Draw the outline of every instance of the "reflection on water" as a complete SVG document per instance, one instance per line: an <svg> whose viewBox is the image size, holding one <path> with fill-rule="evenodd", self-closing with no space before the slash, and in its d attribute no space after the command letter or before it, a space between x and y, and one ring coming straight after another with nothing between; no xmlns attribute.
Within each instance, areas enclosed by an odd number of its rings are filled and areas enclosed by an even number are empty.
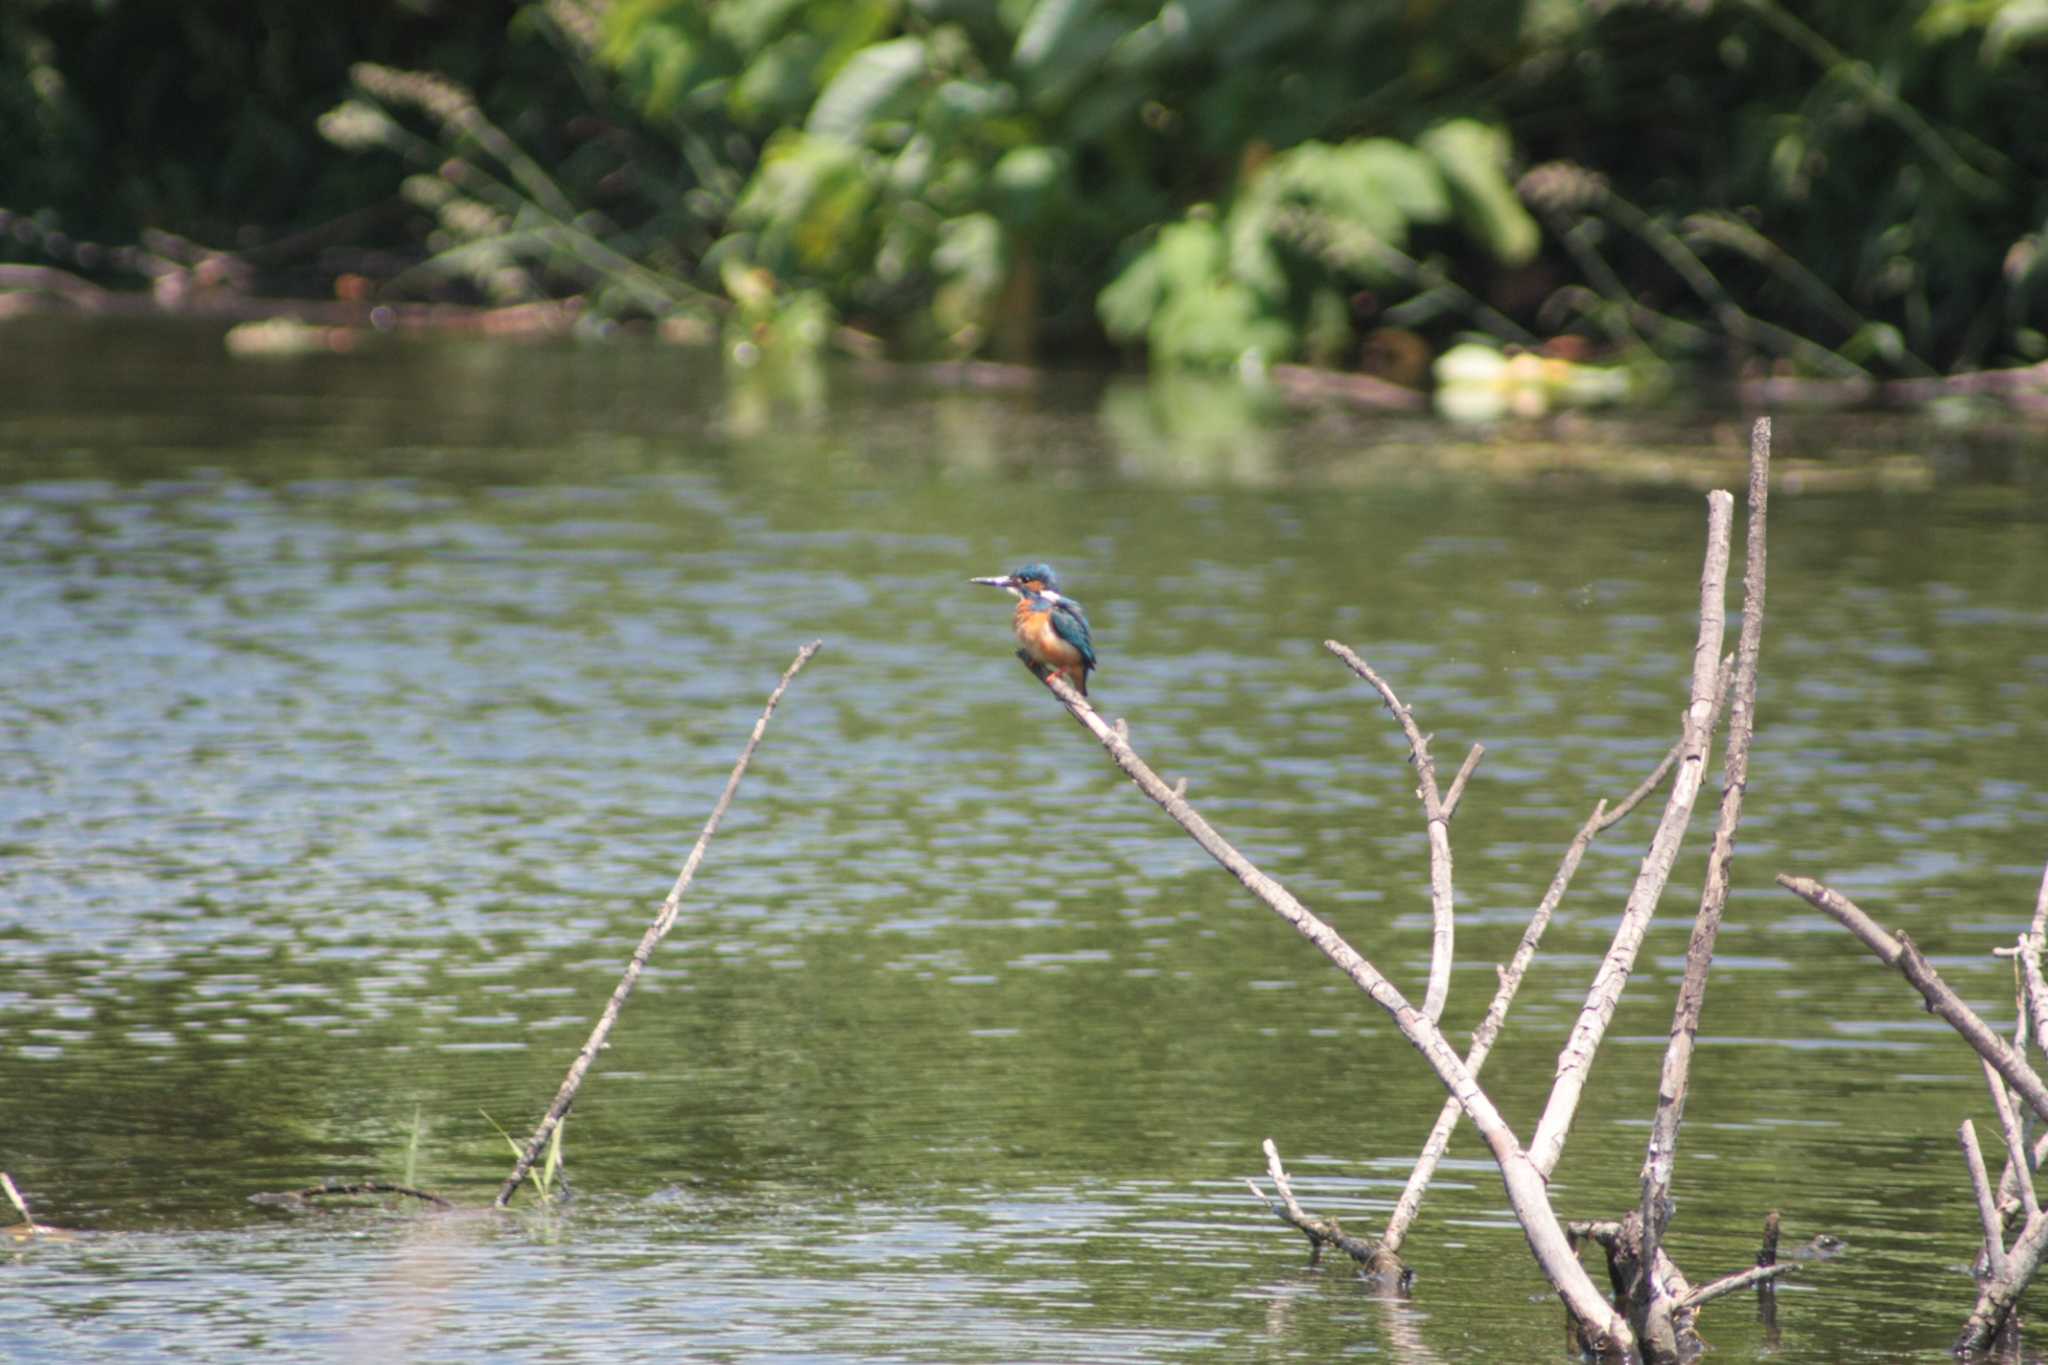
<svg viewBox="0 0 2048 1365"><path fill-rule="evenodd" d="M1003 609L963 580L1031 555L1057 562L1098 623L1101 702L1216 823L1408 985L1429 950L1422 831L1393 727L1317 642L1342 637L1387 673L1450 752L1490 746L1457 828L1461 960L1449 1020L1470 1027L1568 835L1595 799L1624 791L1667 745L1681 704L1702 516L1692 484L1593 478L1521 457L1500 478L1441 473L1435 427L1328 415L1248 428L1200 398L1058 380L1036 395L949 392L862 376L817 420L736 436L717 377L669 350L412 348L278 365L230 365L205 334L38 327L6 334L15 372L0 410L0 1085L10 1116L0 1157L49 1221L90 1235L14 1253L29 1356L645 1353L1007 1360L1384 1353L1411 1360L1534 1359L1555 1352L1558 1326L1476 1143L1456 1147L1413 1239L1419 1297L1391 1306L1305 1258L1242 1186L1274 1136L1310 1206L1369 1230L1390 1206L1440 1095L1384 1018L1142 803L1011 662ZM1981 1009L2009 1016L2009 976L1987 953L2023 924L2048 846L2048 497L2022 440L1783 419L1779 449L1804 460L1854 448L1931 474L1910 491L1822 477L1776 501L1761 734L1679 1173L1681 1259L1703 1277L1750 1261L1765 1210L1783 1208L1789 1242L1833 1230L1852 1254L1783 1295L1784 1357L1819 1361L1943 1349L1967 1305L1971 1225L1952 1127L1985 1107L1972 1058L1830 924L1769 884L1781 867L1826 877L1920 941ZM694 834L772 680L804 639L828 646L793 687L702 875L569 1124L576 1203L545 1219L274 1214L246 1197L325 1178L399 1174L481 1204L508 1162L489 1116L519 1131L545 1102ZM1568 1213L1606 1216L1631 1202L1699 851L1681 867L1558 1178ZM1641 815L1589 856L1487 1076L1513 1123L1527 1124L1647 835ZM1543 442L1665 473L1741 448L1738 422L1674 423L1661 431L1547 428ZM1763 1348L1751 1308L1722 1305L1705 1326L1737 1358Z"/></svg>

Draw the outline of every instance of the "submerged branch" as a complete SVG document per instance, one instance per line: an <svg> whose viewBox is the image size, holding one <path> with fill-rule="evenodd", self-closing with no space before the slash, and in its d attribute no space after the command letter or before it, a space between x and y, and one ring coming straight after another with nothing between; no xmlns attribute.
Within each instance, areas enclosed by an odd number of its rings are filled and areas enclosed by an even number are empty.
<svg viewBox="0 0 2048 1365"><path fill-rule="evenodd" d="M1281 1198L1277 1201L1269 1199L1253 1180L1247 1179L1246 1183L1254 1195L1272 1211L1278 1219L1302 1232L1311 1245L1310 1265L1316 1264L1325 1245L1334 1245L1368 1270L1377 1269L1379 1262L1379 1249L1372 1241L1347 1234L1335 1219L1317 1219L1307 1213L1297 1201L1275 1144L1269 1137L1262 1145L1267 1158L1269 1174Z"/></svg>
<svg viewBox="0 0 2048 1365"><path fill-rule="evenodd" d="M822 641L813 641L801 648L771 693L711 813L672 888L634 952L600 1019L572 1064L552 1104L493 1201L493 1207L506 1208L572 1104L584 1078L601 1049L653 951L674 924L683 897L697 871L780 700L795 675L822 648Z"/></svg>
<svg viewBox="0 0 2048 1365"><path fill-rule="evenodd" d="M451 1210L456 1207L451 1201L432 1192L402 1184L372 1180L359 1182L327 1182L292 1192L284 1198L293 1203L310 1203L323 1198L356 1196L368 1194L392 1194L429 1203L439 1210Z"/></svg>

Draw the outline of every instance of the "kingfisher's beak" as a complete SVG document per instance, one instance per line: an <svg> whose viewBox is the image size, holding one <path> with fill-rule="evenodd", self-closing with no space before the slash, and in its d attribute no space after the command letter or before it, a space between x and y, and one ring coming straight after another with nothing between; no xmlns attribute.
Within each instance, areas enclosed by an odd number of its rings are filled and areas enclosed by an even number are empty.
<svg viewBox="0 0 2048 1365"><path fill-rule="evenodd" d="M990 577L972 577L969 581L973 583L1000 588L1010 588L1015 586L1015 580L1010 575Z"/></svg>

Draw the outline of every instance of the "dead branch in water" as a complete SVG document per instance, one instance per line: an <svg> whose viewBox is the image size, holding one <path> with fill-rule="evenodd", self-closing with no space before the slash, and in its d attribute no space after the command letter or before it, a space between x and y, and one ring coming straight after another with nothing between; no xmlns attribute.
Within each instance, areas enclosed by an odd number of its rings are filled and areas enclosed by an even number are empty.
<svg viewBox="0 0 2048 1365"><path fill-rule="evenodd" d="M1280 1197L1277 1201L1269 1199L1253 1180L1247 1179L1246 1183L1251 1192L1282 1221L1302 1232L1311 1245L1310 1265L1318 1264L1324 1245L1335 1246L1371 1272L1379 1263L1379 1247L1372 1241L1347 1234L1335 1219L1317 1219L1306 1213L1296 1199L1276 1145L1270 1138L1263 1142L1270 1176Z"/></svg>
<svg viewBox="0 0 2048 1365"><path fill-rule="evenodd" d="M1508 965L1500 969L1496 993L1472 1038L1464 1062L1476 1078L1504 1026L1507 1013L1555 911L1560 904L1586 852L1596 837L1624 819L1665 780L1682 751L1683 740L1675 742L1648 776L1610 809L1604 801L1598 802L1568 846L1557 871L1529 923ZM1383 1233L1379 1248L1386 1256L1397 1257L1447 1146L1461 1110L1454 1099L1446 1099ZM1725 698L1733 657L1723 659L1716 694Z"/></svg>
<svg viewBox="0 0 2048 1365"><path fill-rule="evenodd" d="M1897 967L1922 996L1929 1010L1946 1020L2042 1118L2048 1119L2048 1087L2025 1059L2014 1051L1947 985L1908 936L1890 934L1846 897L1811 879L1779 874L1778 883L1839 921L1887 965Z"/></svg>
<svg viewBox="0 0 2048 1365"><path fill-rule="evenodd" d="M26 1201L8 1174L0 1170L0 1187L15 1210L20 1214L23 1226L31 1237L47 1234L56 1230L36 1222Z"/></svg>
<svg viewBox="0 0 2048 1365"><path fill-rule="evenodd" d="M1640 1216L1645 1257L1654 1262L1671 1212L1670 1188L1689 1083L1690 1068L1715 946L1727 900L1735 838L1747 785L1748 759L1754 724L1765 593L1770 422L1766 417L1753 425L1749 476L1743 616L1729 714L1723 796L1660 1079L1657 1108L1643 1166ZM1678 1302L1654 1297L1647 1307L1650 1335L1662 1339L1676 1330L1672 1319L1683 1310ZM1659 1282L1652 1278L1645 1283L1654 1292Z"/></svg>
<svg viewBox="0 0 2048 1365"><path fill-rule="evenodd" d="M1708 541L1702 574L1698 636L1694 652L1691 697L1682 722L1681 757L1662 817L1643 859L1611 945L1590 987L1578 1021L1560 1054L1552 1092L1529 1145L1531 1159L1546 1180L1555 1170L1598 1048L1615 1011L1654 912L1674 864L1705 773L1717 700L1717 673L1725 627L1725 594L1733 510L1733 496L1718 490L1709 495Z"/></svg>
<svg viewBox="0 0 2048 1365"><path fill-rule="evenodd" d="M1897 968L1921 995L1929 1011L1942 1017L1977 1052L1983 1065L2008 1151L2007 1172L1994 1191L1972 1123L1966 1119L1957 1132L1982 1230L1977 1299L1953 1347L1958 1356L1983 1351L1999 1339L2013 1322L2017 1300L2035 1276L2048 1249L2048 1211L2039 1207L2029 1168L2048 1153L2048 1137L2030 1146L2012 1106L2012 1095L2024 1099L2036 1115L2048 1120L2048 1088L2023 1054L2030 1017L2038 1022L2041 995L2040 930L2048 920L2048 869L2044 872L2030 933L2019 936L2018 952L2022 999L2014 1043L2009 1045L1946 984L1909 936L1891 934L1845 896L1811 879L1779 874L1777 882L1840 922L1886 964ZM2007 1245L2008 1214L2017 1215L2020 1231Z"/></svg>
<svg viewBox="0 0 2048 1365"><path fill-rule="evenodd" d="M294 1204L310 1204L325 1198L349 1197L374 1194L391 1194L431 1204L438 1210L451 1210L456 1207L450 1200L432 1192L402 1184L372 1180L359 1182L328 1182L294 1191L280 1197L268 1197Z"/></svg>
<svg viewBox="0 0 2048 1365"><path fill-rule="evenodd" d="M1446 1001L1452 966L1454 927L1453 863L1448 830L1451 809L1440 793L1428 739L1417 726L1409 707L1402 703L1389 684L1352 650L1333 640L1325 640L1324 647L1346 664L1354 673L1375 688L1409 740L1418 782L1418 796L1423 806L1429 847L1433 929L1431 959L1422 1013L1433 1023L1439 1022ZM1454 784L1459 794L1481 750L1476 747Z"/></svg>
<svg viewBox="0 0 2048 1365"><path fill-rule="evenodd" d="M674 924L683 897L695 875L778 704L794 676L822 648L822 640L803 645L771 693L711 813L670 892L634 952L612 996L581 1051L573 1061L552 1104L493 1201L493 1207L506 1208L573 1102L586 1074L605 1042L653 951Z"/></svg>
<svg viewBox="0 0 2048 1365"><path fill-rule="evenodd" d="M1438 1028L1402 996L1387 978L1328 925L1231 845L1134 751L1123 723L1109 724L1064 678L1031 669L1077 721L1102 744L1118 767L1238 881L1309 941L1389 1014L1401 1034L1425 1057L1487 1143L1499 1169L1508 1198L1543 1273L1569 1308L1584 1324L1597 1349L1625 1353L1634 1347L1630 1328L1597 1289L1572 1250L1550 1204L1543 1181L1493 1103L1469 1073Z"/></svg>
<svg viewBox="0 0 2048 1365"><path fill-rule="evenodd" d="M1615 934L1559 1060L1557 1076L1536 1134L1525 1149L1475 1079L1530 956L1587 843L1614 819L1599 805L1567 856L1498 991L1468 1059L1458 1058L1438 1026L1451 946L1451 864L1447 826L1477 754L1468 759L1447 800L1438 790L1427 738L1387 683L1353 652L1332 641L1326 646L1378 690L1410 739L1431 847L1433 931L1430 982L1422 1009L1410 1004L1373 963L1227 842L1135 753L1125 721L1107 722L1062 678L1036 667L1031 669L1133 782L1243 885L1311 942L1391 1016L1397 1028L1437 1072L1451 1099L1391 1227L1397 1248L1457 1111L1470 1118L1493 1156L1511 1205L1541 1269L1569 1310L1574 1341L1588 1351L1677 1359L1698 1305L1781 1273L1755 1267L1696 1288L1658 1245L1667 1213L1670 1170L1712 951L1727 893L1727 881L1746 782L1762 615L1770 424L1758 422L1751 444L1749 557L1743 639L1732 666L1722 659L1734 500L1726 491L1711 493L1691 683L1671 767L1676 776ZM1652 1145L1645 1163L1643 1207L1615 1224L1574 1224L1568 1237L1547 1190L1591 1067L1666 884L1701 787L1724 697L1732 697L1739 721L1727 768L1719 825L1674 1024ZM1307 1214L1293 1197L1276 1146L1264 1144L1278 1201L1249 1185L1280 1219L1309 1236L1313 1255L1332 1244L1374 1270L1398 1263L1391 1251ZM1587 1234L1602 1242L1625 1315L1594 1289L1575 1248Z"/></svg>

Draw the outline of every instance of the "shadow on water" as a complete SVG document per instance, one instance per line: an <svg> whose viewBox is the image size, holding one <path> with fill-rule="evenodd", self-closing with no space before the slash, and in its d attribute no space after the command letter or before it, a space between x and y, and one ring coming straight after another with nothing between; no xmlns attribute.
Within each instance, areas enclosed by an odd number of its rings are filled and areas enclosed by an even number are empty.
<svg viewBox="0 0 2048 1365"><path fill-rule="evenodd" d="M1441 1094L1380 1014L1157 818L1016 670L1001 611L963 579L1050 557L1097 622L1101 702L1216 823L1408 985L1422 976L1429 939L1421 830L1394 728L1318 644L1337 635L1385 671L1445 744L1490 746L1456 833L1462 934L1448 1020L1462 1037L1584 810L1626 789L1670 741L1688 661L1704 485L1735 482L1742 423L1717 414L1563 424L1475 438L1424 422L1317 412L1268 421L1208 388L1054 376L1033 392L961 392L908 376L846 372L817 412L765 409L686 352L419 345L267 364L231 363L207 331L35 324L6 331L11 379L0 406L0 1086L9 1110L0 1163L74 1240L11 1249L23 1358L378 1354L422 1359L579 1352L930 1359L1548 1358L1560 1327L1477 1144L1457 1142L1410 1246L1422 1279L1404 1306L1324 1269L1243 1190L1274 1136L1310 1206L1369 1230L1391 1205ZM2010 1017L2008 970L1988 953L2023 925L2048 841L2048 495L2035 432L1781 416L1771 616L1747 818L1678 1171L1680 1259L1707 1272L1748 1263L1765 1209L1783 1208L1789 1243L1831 1230L1852 1255L1782 1292L1780 1359L1826 1361L1942 1352L1967 1306L1973 1226L1951 1132L1984 1104L1973 1058L1830 924L1769 884L1780 868L1824 876L1918 939L1979 1009ZM571 1205L511 1220L269 1211L247 1196L335 1177L400 1175L481 1205L509 1162L480 1109L516 1132L545 1104L713 798L769 684L801 640L829 643L792 691L699 880L570 1122ZM1681 866L1557 1178L1568 1213L1606 1216L1631 1200L1701 854ZM1647 820L1595 846L1486 1077L1517 1128L1533 1121L1561 1036L1624 897ZM1735 1359L1766 1349L1753 1309L1725 1304L1703 1325Z"/></svg>

